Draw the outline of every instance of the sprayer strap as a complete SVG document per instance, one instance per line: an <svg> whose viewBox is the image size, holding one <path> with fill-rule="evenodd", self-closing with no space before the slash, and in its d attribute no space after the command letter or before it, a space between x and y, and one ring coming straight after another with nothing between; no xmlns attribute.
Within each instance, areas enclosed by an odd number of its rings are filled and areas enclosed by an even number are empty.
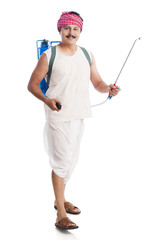
<svg viewBox="0 0 160 240"><path fill-rule="evenodd" d="M53 46L51 49L51 57L49 63L49 70L47 76L47 86L46 89L47 87L46 91L49 87L50 79L52 71L52 68L56 53L56 46Z"/></svg>
<svg viewBox="0 0 160 240"><path fill-rule="evenodd" d="M80 47L85 55L89 63L90 65L91 63L91 59L86 49L82 47Z"/></svg>

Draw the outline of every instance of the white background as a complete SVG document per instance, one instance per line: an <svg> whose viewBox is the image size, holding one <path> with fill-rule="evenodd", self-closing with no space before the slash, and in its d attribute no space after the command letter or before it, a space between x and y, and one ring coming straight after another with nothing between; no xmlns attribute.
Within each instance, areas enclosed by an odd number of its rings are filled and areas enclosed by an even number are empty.
<svg viewBox="0 0 160 240"><path fill-rule="evenodd" d="M159 108L160 69L159 64L160 57L159 10L158 0L146 0L78 1L72 0L50 1L24 1L16 0L2 2L0 19L1 23L1 117L0 134L1 138L0 183L1 194L0 201L0 238L4 240L13 239L57 239L104 239L113 240L121 239L125 240L160 239L160 191L160 169L159 138L160 132L159 123L160 119ZM51 182L51 170L43 144L43 128L45 121L43 103L38 100L27 91L27 85L31 74L37 62L36 43L37 39L61 40L56 27L57 21L61 13L66 10L79 12L84 20L84 27L78 44L91 50L95 57L100 75L108 84L113 83L135 39L142 36L142 40L137 42L118 82L122 90L119 95L101 106L93 109L93 118L86 121L79 162L66 189L66 198L81 209L82 213L78 216L68 216L80 226L78 230L66 233L59 232L55 227L56 212L53 207L54 197ZM95 92L91 86L91 99L93 104L105 99L106 95Z"/></svg>

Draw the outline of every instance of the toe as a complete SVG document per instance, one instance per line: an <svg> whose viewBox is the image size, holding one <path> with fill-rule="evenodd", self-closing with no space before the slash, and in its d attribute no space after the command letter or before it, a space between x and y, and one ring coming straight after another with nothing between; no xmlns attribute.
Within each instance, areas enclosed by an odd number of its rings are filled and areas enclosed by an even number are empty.
<svg viewBox="0 0 160 240"><path fill-rule="evenodd" d="M72 210L76 213L80 212L80 210L76 207Z"/></svg>

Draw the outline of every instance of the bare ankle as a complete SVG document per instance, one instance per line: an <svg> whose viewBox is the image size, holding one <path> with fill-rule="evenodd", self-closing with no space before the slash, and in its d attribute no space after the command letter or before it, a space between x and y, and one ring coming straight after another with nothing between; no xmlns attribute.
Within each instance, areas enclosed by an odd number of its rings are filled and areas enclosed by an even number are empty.
<svg viewBox="0 0 160 240"><path fill-rule="evenodd" d="M57 219L60 220L63 218L67 217L67 215L65 211L60 211L58 212L57 210Z"/></svg>
<svg viewBox="0 0 160 240"><path fill-rule="evenodd" d="M57 205L57 201L55 199L54 204ZM64 203L67 202L64 198Z"/></svg>

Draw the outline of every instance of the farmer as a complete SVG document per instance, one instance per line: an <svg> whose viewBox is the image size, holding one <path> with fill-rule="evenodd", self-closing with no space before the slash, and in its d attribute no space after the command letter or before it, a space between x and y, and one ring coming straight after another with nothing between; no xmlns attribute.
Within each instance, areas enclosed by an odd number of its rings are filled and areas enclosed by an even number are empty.
<svg viewBox="0 0 160 240"><path fill-rule="evenodd" d="M44 102L46 117L46 122L44 130L44 140L50 163L52 170L52 180L55 197L54 207L57 209L57 217L55 226L62 229L74 229L79 227L67 217L67 213L76 214L81 213L80 209L69 202L65 198L64 193L66 185L78 161L81 139L83 134L84 126L84 119L92 116L89 94L89 82L90 80L96 90L102 93L109 93L110 96L116 96L120 90L120 88L112 84L108 85L103 81L97 70L95 60L93 54L87 49L88 57L84 52L80 46L76 45L82 31L83 25L83 20L77 12L63 12L58 21L57 26L59 32L61 36L61 42L56 47L56 53L52 68L49 87L45 96L39 87L40 82L47 74L49 70L49 63L51 56L51 48L50 48L42 54L31 76L28 86L28 90L37 98ZM60 107L56 104L58 103Z"/></svg>

